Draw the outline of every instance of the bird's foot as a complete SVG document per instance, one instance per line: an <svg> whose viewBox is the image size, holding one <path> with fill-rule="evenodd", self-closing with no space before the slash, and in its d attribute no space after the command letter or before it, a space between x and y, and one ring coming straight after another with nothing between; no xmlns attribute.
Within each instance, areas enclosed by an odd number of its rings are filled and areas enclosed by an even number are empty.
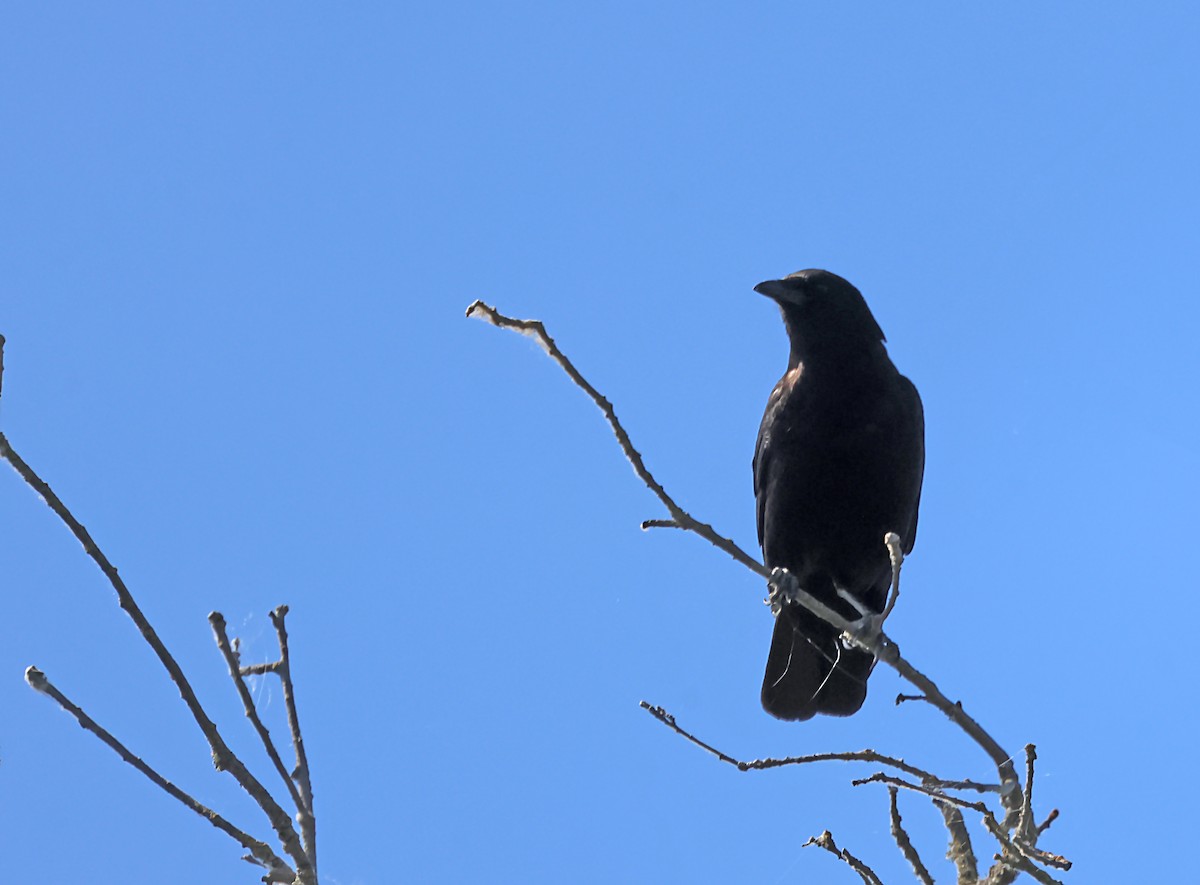
<svg viewBox="0 0 1200 885"><path fill-rule="evenodd" d="M844 634L852 644L867 648L880 636L886 615L875 611L866 606L852 594L848 591L839 587L836 592L839 597L848 603L859 613L860 617L856 620L851 622L851 626Z"/></svg>
<svg viewBox="0 0 1200 885"><path fill-rule="evenodd" d="M774 616L778 616L782 610L785 604L795 602L797 592L801 589L797 578L784 568L777 567L772 569L771 576L768 582L769 594L764 603L770 606L771 611Z"/></svg>

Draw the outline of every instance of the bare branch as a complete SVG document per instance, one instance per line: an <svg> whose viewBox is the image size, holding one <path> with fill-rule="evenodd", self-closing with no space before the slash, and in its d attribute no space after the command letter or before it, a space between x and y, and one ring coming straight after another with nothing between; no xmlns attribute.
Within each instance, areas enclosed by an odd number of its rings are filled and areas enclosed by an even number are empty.
<svg viewBox="0 0 1200 885"><path fill-rule="evenodd" d="M889 786L889 810L892 835L905 858L909 861L917 878L925 885L934 885L932 877L912 843L910 838L903 826L898 807L898 789L894 786Z"/></svg>
<svg viewBox="0 0 1200 885"><path fill-rule="evenodd" d="M86 530L54 492L14 450L4 434L0 432L0 456L9 462L26 483L34 489L83 546L87 555L95 561L117 594L119 605L130 617L169 675L211 748L214 767L222 771L228 771L266 814L285 851L296 865L298 881L306 884L315 881L301 842L287 814L224 741L214 723L203 708L185 675L139 607L117 571Z"/></svg>
<svg viewBox="0 0 1200 885"><path fill-rule="evenodd" d="M983 749L997 767L1003 789L1001 793L1001 801L1011 813L1020 806L1019 783L1011 758L989 733L962 709L961 703L951 702L940 690L935 683L901 657L899 650L887 637L880 634L876 657L894 667L901 676L920 690L927 701L941 711L956 724Z"/></svg>
<svg viewBox="0 0 1200 885"><path fill-rule="evenodd" d="M942 815L950 838L946 857L955 865L958 876L958 885L976 885L979 879L978 862L974 853L972 842L960 809L952 804L933 799L933 803Z"/></svg>
<svg viewBox="0 0 1200 885"><path fill-rule="evenodd" d="M1035 859L1043 863L1042 855L1053 859L1052 865L1065 869L1071 868L1069 862L1055 855L1048 855L1044 852L1036 852L1041 856L1035 857L1009 838L1007 829L997 821L991 810L983 802L969 802L931 788L907 782L899 778L880 772L867 778L851 782L855 786L871 783L883 783L925 794L941 802L976 811L982 815L984 825L1001 846L1002 852L998 857L998 862L989 873L988 882L1012 881L1004 876L1005 871L1024 871L1046 885L1063 885L1033 863Z"/></svg>
<svg viewBox="0 0 1200 885"><path fill-rule="evenodd" d="M294 872L264 844L246 835L163 778L127 749L57 690L38 669L30 666L25 676L31 687L51 697L94 734L155 783L251 850L250 859L270 869L265 881L316 885L316 839L309 769L296 711L285 624L287 606L280 606L271 615L279 639L281 659L260 672L279 672L297 761L293 774L289 776L252 702L243 677L261 669L241 667L227 637L224 618L217 612L209 618L246 711L278 772L282 776L297 808L302 837L298 837L289 816L225 742L201 704L177 661L171 655L113 566L86 530L44 480L16 453L4 434L0 432L0 455L43 500L76 537L116 591L118 601L166 670L210 746L215 769L228 772L264 812L296 868ZM4 337L0 334L0 390L2 394Z"/></svg>
<svg viewBox="0 0 1200 885"><path fill-rule="evenodd" d="M296 708L294 686L290 671L290 660L289 641L285 623L288 606L281 605L271 612L271 619L276 630L280 653L277 671L280 677L289 727L296 759L293 775L299 789L301 801L298 805L298 816L302 837L315 875L317 866L316 853L316 828L310 770Z"/></svg>
<svg viewBox="0 0 1200 885"><path fill-rule="evenodd" d="M259 675L274 673L279 670L279 661L241 666L239 670L242 676Z"/></svg>
<svg viewBox="0 0 1200 885"><path fill-rule="evenodd" d="M672 519L679 527L696 533L762 577L767 578L769 574L765 567L730 539L720 535L709 525L696 520L681 508L651 474L617 417L612 404L589 383L557 346L540 321L515 319L506 316L478 299L467 308L466 316L479 318L492 325L517 331L534 339L543 349L592 400L601 410L609 424L623 452L637 475L666 507Z"/></svg>
<svg viewBox="0 0 1200 885"><path fill-rule="evenodd" d="M983 814L992 814L984 803L966 800L950 795L933 786L920 785L908 782L883 772L879 772L868 777L851 781L852 786L860 786L873 783L882 783L924 794L937 800L946 802L962 808L973 810Z"/></svg>
<svg viewBox="0 0 1200 885"><path fill-rule="evenodd" d="M1014 844L1025 857L1042 864L1066 871L1071 870L1073 863L1061 855L1054 854L1025 843L1020 840L1013 839Z"/></svg>
<svg viewBox="0 0 1200 885"><path fill-rule="evenodd" d="M900 593L899 587L900 583L900 573L904 560L904 555L901 544L901 538L895 532L889 532L885 535L884 542L889 552L892 574L892 583L888 601L882 614L881 620L886 621L897 603Z"/></svg>
<svg viewBox="0 0 1200 885"><path fill-rule="evenodd" d="M1035 744L1030 743L1025 746L1026 758L1026 776L1022 803L1017 828L1017 836L1020 840L1036 844L1036 830L1033 815L1033 789L1035 769L1035 762L1037 758Z"/></svg>
<svg viewBox="0 0 1200 885"><path fill-rule="evenodd" d="M652 528L664 528L683 529L684 527L672 519L650 519L642 522L640 527L644 530Z"/></svg>
<svg viewBox="0 0 1200 885"><path fill-rule="evenodd" d="M247 717L258 735L268 756L290 793L295 806L299 809L303 805L298 789L286 770L267 728L259 716L249 689L241 671L237 654L233 649L228 638L225 619L221 613L213 611L209 614L208 619L213 630L216 643L224 658Z"/></svg>
<svg viewBox="0 0 1200 885"><path fill-rule="evenodd" d="M1003 851L995 856L995 862L985 881L986 885L1001 885L1015 881L1020 872L1025 872L1044 885L1065 885L1060 880L1056 879L1036 865L1029 856L1003 837L1005 832L993 816L990 821L985 817L985 824L1001 844Z"/></svg>
<svg viewBox="0 0 1200 885"><path fill-rule="evenodd" d="M587 381L557 346L540 321L515 319L504 315L478 299L467 308L466 317L477 317L492 325L513 330L533 338L603 412L621 448L637 475L666 507L676 527L698 534L758 575L773 582L783 570L770 571L729 539L720 535L709 525L693 518L680 507L651 474L620 423L610 402ZM788 599L800 604L851 636L860 646L896 670L899 675L918 689L926 701L941 711L983 749L997 767L1002 787L1001 800L1008 811L1005 822L1010 828L1015 825L1021 804L1020 783L1010 756L986 730L963 710L961 704L950 701L933 682L904 659L896 645L877 627L868 631L860 630L807 594L801 591L788 594ZM899 568L894 569L893 583L898 582Z"/></svg>
<svg viewBox="0 0 1200 885"><path fill-rule="evenodd" d="M652 705L643 700L639 702L639 706L647 711L656 719L690 742L716 757L720 761L730 764L742 771L746 771L751 767L749 763L744 763L730 756L701 740L677 725L675 717L660 706Z"/></svg>
<svg viewBox="0 0 1200 885"><path fill-rule="evenodd" d="M173 784L128 749L117 739L63 694L38 668L32 666L26 669L25 677L28 684L35 690L53 699L61 708L74 717L80 726L94 735L117 753L120 758L140 772L158 787L235 840L250 853L251 861L268 869L271 882L292 882L297 877L290 867L272 851L267 844L250 836Z"/></svg>
<svg viewBox="0 0 1200 885"><path fill-rule="evenodd" d="M811 845L815 845L822 848L838 857L850 866L861 878L866 885L882 885L881 881L871 868L848 851L837 847L830 832L826 829L821 835L811 838L801 847L807 847Z"/></svg>
<svg viewBox="0 0 1200 885"><path fill-rule="evenodd" d="M712 746L678 725L675 717L662 707L642 701L638 704L657 720L690 742L716 757L720 761L727 763L744 772L828 761L870 762L885 765L910 775L921 778L923 783L932 789L972 790L978 792L999 792L1000 788L996 785L981 784L971 781L946 781L901 759L867 749L856 751L833 752L778 758L769 758L746 761L739 760Z"/></svg>

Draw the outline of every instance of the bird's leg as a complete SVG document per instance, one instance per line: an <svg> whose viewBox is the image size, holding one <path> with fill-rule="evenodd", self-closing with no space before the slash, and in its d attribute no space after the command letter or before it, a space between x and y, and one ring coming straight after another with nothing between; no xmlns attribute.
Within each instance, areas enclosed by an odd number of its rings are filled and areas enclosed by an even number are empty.
<svg viewBox="0 0 1200 885"><path fill-rule="evenodd" d="M778 616L786 603L795 602L796 592L801 589L797 578L784 568L777 567L772 569L771 576L768 582L769 594L764 603L770 606L773 615Z"/></svg>

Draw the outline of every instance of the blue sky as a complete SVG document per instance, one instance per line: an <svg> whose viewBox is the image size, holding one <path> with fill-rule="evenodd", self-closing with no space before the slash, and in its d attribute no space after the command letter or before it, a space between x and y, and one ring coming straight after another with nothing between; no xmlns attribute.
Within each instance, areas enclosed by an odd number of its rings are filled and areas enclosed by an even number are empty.
<svg viewBox="0 0 1200 885"><path fill-rule="evenodd" d="M829 267L860 287L926 405L928 458L920 533L890 631L905 653L1014 751L1039 746L1038 806L1063 810L1044 844L1073 858L1078 882L1166 881L1194 829L1195 654L1196 377L1200 14L1189 4L749 4L111 5L12 6L0 31L0 332L8 338L0 423L12 442L94 532L231 740L267 778L204 617L220 609L252 662L273 656L269 609L288 602L300 710L315 776L323 881L339 885L391 882L850 882L854 875L803 841L826 828L892 883L909 875L888 834L885 791L847 783L875 769L834 765L742 775L684 744L637 708L645 698L736 757L876 748L953 777L988 777L987 760L928 707L890 704L902 683L880 668L859 716L797 725L770 720L757 703L771 625L756 579L696 538L637 527L662 511L626 466L598 413L531 342L462 317L474 298L540 320L616 407L651 468L687 509L754 549L750 460L762 406L787 357L778 313L751 286L802 267ZM163 772L256 834L269 830L227 777L212 771L205 743L96 568L31 491L6 470L0 480L0 574L6 599L0 654L0 881L40 885L88 874L124 883L255 881L234 844L154 788L22 682L32 663ZM949 877L937 813L911 796L901 809L935 876ZM283 735L280 691L262 681L258 697L276 734Z"/></svg>

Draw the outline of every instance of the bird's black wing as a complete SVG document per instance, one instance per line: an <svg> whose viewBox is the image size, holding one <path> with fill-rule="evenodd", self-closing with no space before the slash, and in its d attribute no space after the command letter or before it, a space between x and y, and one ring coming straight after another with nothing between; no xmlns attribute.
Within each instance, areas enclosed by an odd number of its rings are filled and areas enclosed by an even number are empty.
<svg viewBox="0 0 1200 885"><path fill-rule="evenodd" d="M754 457L752 461L754 489L756 500L757 534L760 547L764 547L766 540L766 514L769 496L768 492L772 477L772 456L778 447L772 445L776 422L782 409L787 394L791 387L791 378L786 374L778 383L771 393L759 430Z"/></svg>
<svg viewBox="0 0 1200 885"><path fill-rule="evenodd" d="M915 470L912 480L915 485L915 497L911 517L903 536L903 549L906 556L914 547L918 524L920 499L925 461L923 404L916 388L908 378L901 375L899 379L903 397L906 402L906 413L910 415L913 425L910 431L912 444L918 447L914 461Z"/></svg>

